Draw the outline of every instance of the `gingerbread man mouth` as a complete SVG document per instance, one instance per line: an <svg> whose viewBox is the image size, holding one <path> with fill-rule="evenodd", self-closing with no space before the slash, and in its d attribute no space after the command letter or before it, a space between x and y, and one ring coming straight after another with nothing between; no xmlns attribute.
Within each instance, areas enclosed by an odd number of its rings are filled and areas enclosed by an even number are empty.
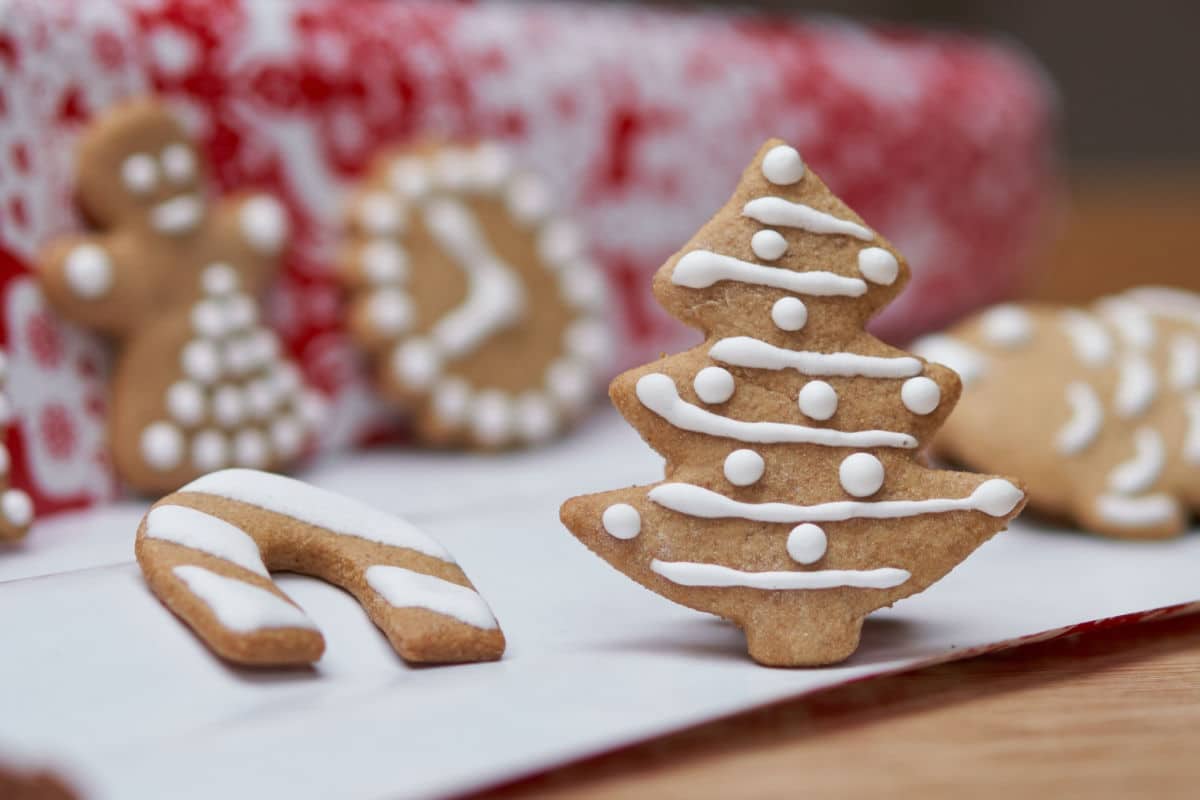
<svg viewBox="0 0 1200 800"><path fill-rule="evenodd" d="M178 234L188 232L196 228L204 214L205 204L202 198L196 193L187 193L162 202L154 206L151 212L151 222L156 231L166 234Z"/></svg>

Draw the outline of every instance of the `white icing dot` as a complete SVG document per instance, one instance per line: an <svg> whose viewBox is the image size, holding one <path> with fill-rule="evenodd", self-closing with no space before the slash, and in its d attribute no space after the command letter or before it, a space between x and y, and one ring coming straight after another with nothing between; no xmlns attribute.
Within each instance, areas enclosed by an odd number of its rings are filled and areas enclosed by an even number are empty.
<svg viewBox="0 0 1200 800"><path fill-rule="evenodd" d="M588 311L603 311L607 303L608 289L605 277L595 266L587 262L577 262L560 273L560 288L566 300L573 308Z"/></svg>
<svg viewBox="0 0 1200 800"><path fill-rule="evenodd" d="M999 305L985 312L982 319L982 331L985 338L994 345L1005 348L1014 348L1026 344L1032 336L1033 330L1032 319L1026 310L1016 305Z"/></svg>
<svg viewBox="0 0 1200 800"><path fill-rule="evenodd" d="M130 192L141 195L148 194L156 188L157 180L157 166L154 158L146 154L138 153L126 158L123 162L121 168L122 183Z"/></svg>
<svg viewBox="0 0 1200 800"><path fill-rule="evenodd" d="M23 527L29 525L33 519L34 510L32 501L28 494L22 490L10 488L4 491L0 498L0 509L8 522L17 527Z"/></svg>
<svg viewBox="0 0 1200 800"><path fill-rule="evenodd" d="M893 254L885 249L877 247L870 247L862 250L858 253L858 264L860 273L868 280L874 283L882 285L892 285L896 280L899 274L899 263Z"/></svg>
<svg viewBox="0 0 1200 800"><path fill-rule="evenodd" d="M261 468L265 466L269 457L268 443L265 436L259 431L255 429L243 429L236 434L234 441L234 461L239 466L251 468Z"/></svg>
<svg viewBox="0 0 1200 800"><path fill-rule="evenodd" d="M196 164L194 153L188 145L180 143L174 143L165 148L160 157L164 172L171 181L180 184L186 183L194 177Z"/></svg>
<svg viewBox="0 0 1200 800"><path fill-rule="evenodd" d="M755 233L751 240L751 248L756 257L765 261L775 261L782 257L788 250L787 240L776 230L764 229Z"/></svg>
<svg viewBox="0 0 1200 800"><path fill-rule="evenodd" d="M491 445L501 444L511 436L513 420L513 408L509 396L497 390L489 390L478 394L473 403L471 425L473 433L481 442Z"/></svg>
<svg viewBox="0 0 1200 800"><path fill-rule="evenodd" d="M901 398L904 405L910 412L920 415L926 415L934 411L939 406L941 395L940 388L936 382L927 377L920 376L906 380L901 389Z"/></svg>
<svg viewBox="0 0 1200 800"><path fill-rule="evenodd" d="M546 264L553 269L557 269L569 263L582 254L583 248L583 237L577 226L567 220L557 219L544 226L539 235L538 242L539 255Z"/></svg>
<svg viewBox="0 0 1200 800"><path fill-rule="evenodd" d="M748 449L739 449L732 452L726 457L723 467L725 476L730 483L739 486L748 486L754 484L762 477L766 465L761 455L755 451Z"/></svg>
<svg viewBox="0 0 1200 800"><path fill-rule="evenodd" d="M455 377L441 379L434 388L432 396L433 412L442 420L448 423L455 424L460 422L465 418L471 403L472 397L470 388L465 380Z"/></svg>
<svg viewBox="0 0 1200 800"><path fill-rule="evenodd" d="M314 431L318 430L328 421L329 413L329 405L326 399L320 392L313 390L306 390L301 393L295 403L301 418L309 429Z"/></svg>
<svg viewBox="0 0 1200 800"><path fill-rule="evenodd" d="M401 333L408 329L413 321L413 306L407 294L397 288L385 288L374 291L368 301L368 315L375 330L381 334L391 336Z"/></svg>
<svg viewBox="0 0 1200 800"><path fill-rule="evenodd" d="M392 359L392 368L397 378L403 383L416 388L428 387L441 371L441 358L433 344L426 339L412 339L394 349Z"/></svg>
<svg viewBox="0 0 1200 800"><path fill-rule="evenodd" d="M280 341L273 331L264 328L258 330L251 336L250 345L253 352L254 363L258 366L265 366L275 361L280 355Z"/></svg>
<svg viewBox="0 0 1200 800"><path fill-rule="evenodd" d="M735 388L734 378L729 371L720 367L710 366L704 368L698 372L693 381L693 387L698 397L704 402L710 404L717 404L727 402L733 395Z"/></svg>
<svg viewBox="0 0 1200 800"><path fill-rule="evenodd" d="M884 478L884 468L879 459L868 453L855 453L844 459L839 468L839 476L841 484L846 492L856 497L868 497L879 491L883 484Z"/></svg>
<svg viewBox="0 0 1200 800"><path fill-rule="evenodd" d="M65 275L68 285L76 295L86 299L94 299L107 293L111 287L113 278L113 268L107 254L100 246L92 244L83 244L72 249L66 258Z"/></svg>
<svg viewBox="0 0 1200 800"><path fill-rule="evenodd" d="M458 149L445 149L437 154L433 165L437 181L443 187L452 191L462 191L470 187L475 176L468 154Z"/></svg>
<svg viewBox="0 0 1200 800"><path fill-rule="evenodd" d="M302 384L301 377L298 369L292 362L284 362L275 366L270 379L273 385L274 393L280 396L287 396L296 392Z"/></svg>
<svg viewBox="0 0 1200 800"><path fill-rule="evenodd" d="M428 192L430 188L430 178L428 170L423 162L415 158L402 158L393 163L389 173L389 179L392 187L400 194L413 199L419 198Z"/></svg>
<svg viewBox="0 0 1200 800"><path fill-rule="evenodd" d="M190 378L205 384L211 383L217 380L221 374L221 361L217 348L209 340L194 340L186 345L181 355L181 362L184 373Z"/></svg>
<svg viewBox="0 0 1200 800"><path fill-rule="evenodd" d="M527 392L518 399L515 412L515 420L517 429L523 439L529 442L540 442L548 438L554 433L557 426L557 417L554 407L545 396L537 392Z"/></svg>
<svg viewBox="0 0 1200 800"><path fill-rule="evenodd" d="M271 441L276 451L282 458L289 459L295 457L303 447L305 436L305 427L299 419L289 415L275 420L271 423L270 432Z"/></svg>
<svg viewBox="0 0 1200 800"><path fill-rule="evenodd" d="M182 458L184 446L184 437L178 428L169 423L160 421L151 424L143 430L140 441L142 456L149 467L161 471L168 471L177 466Z"/></svg>
<svg viewBox="0 0 1200 800"><path fill-rule="evenodd" d="M178 381L168 388L166 396L166 402L168 413L175 422L188 427L196 425L204 418L205 410L205 403L204 392L196 383L189 381Z"/></svg>
<svg viewBox="0 0 1200 800"><path fill-rule="evenodd" d="M206 300L195 304L192 308L191 315L192 327L198 335L211 338L220 338L228 332L228 321L223 304L213 300Z"/></svg>
<svg viewBox="0 0 1200 800"><path fill-rule="evenodd" d="M281 397L274 382L269 378L259 378L248 384L245 390L245 399L250 415L257 419L264 419L270 416L276 409Z"/></svg>
<svg viewBox="0 0 1200 800"><path fill-rule="evenodd" d="M0 476L7 475L10 469L11 463L11 458L7 447L0 441Z"/></svg>
<svg viewBox="0 0 1200 800"><path fill-rule="evenodd" d="M803 523L793 528L787 538L786 548L790 557L799 563L808 565L817 562L825 555L827 548L827 538L823 529L813 523Z"/></svg>
<svg viewBox="0 0 1200 800"><path fill-rule="evenodd" d="M226 437L221 433L215 430L205 430L196 434L192 442L192 464L199 471L205 473L224 468L228 464L229 452L229 447Z"/></svg>
<svg viewBox="0 0 1200 800"><path fill-rule="evenodd" d="M223 426L227 428L234 428L242 422L246 414L246 402L243 393L238 387L231 385L222 385L216 389L213 400L213 413L216 420Z"/></svg>
<svg viewBox="0 0 1200 800"><path fill-rule="evenodd" d="M839 400L836 390L827 382L820 380L811 380L799 391L798 402L801 412L813 419L822 421L830 419L837 411Z"/></svg>
<svg viewBox="0 0 1200 800"><path fill-rule="evenodd" d="M252 326L258 321L258 310L254 301L249 297L243 294L235 294L227 299L225 311L230 329L241 330Z"/></svg>
<svg viewBox="0 0 1200 800"><path fill-rule="evenodd" d="M273 197L266 195L256 195L245 201L239 209L239 216L242 232L250 246L260 253L273 254L280 251L288 232L288 220L282 205Z"/></svg>
<svg viewBox="0 0 1200 800"><path fill-rule="evenodd" d="M513 160L509 151L504 147L494 142L484 142L479 145L471 157L475 174L480 184L486 188L495 188L502 184L510 176L513 166Z"/></svg>
<svg viewBox="0 0 1200 800"><path fill-rule="evenodd" d="M602 524L606 532L618 539L628 540L637 536L641 529L641 517L639 512L631 505L624 503L619 503L607 507L602 515Z"/></svg>
<svg viewBox="0 0 1200 800"><path fill-rule="evenodd" d="M800 155L795 148L785 145L780 145L771 149L764 157L762 164L762 171L767 180L776 185L792 185L803 179L805 167Z"/></svg>
<svg viewBox="0 0 1200 800"><path fill-rule="evenodd" d="M506 193L507 207L514 218L521 222L528 224L539 221L550 212L551 200L549 189L541 178L535 175L527 173L513 178Z"/></svg>
<svg viewBox="0 0 1200 800"><path fill-rule="evenodd" d="M246 375L256 368L257 349L254 336L244 336L227 341L223 349L223 364L229 374L239 376Z"/></svg>
<svg viewBox="0 0 1200 800"><path fill-rule="evenodd" d="M394 198L384 192L370 192L361 199L358 209L358 215L361 223L367 232L376 236L392 236L399 232L401 225L401 210Z"/></svg>
<svg viewBox="0 0 1200 800"><path fill-rule="evenodd" d="M804 327L807 321L807 309L805 305L800 299L793 297L786 297L778 300L774 303L771 313L772 320L779 329L787 331L799 331Z"/></svg>
<svg viewBox="0 0 1200 800"><path fill-rule="evenodd" d="M362 252L362 266L367 279L374 285L390 284L400 282L407 276L408 262L406 253L400 246L386 239L374 239L365 246Z"/></svg>
<svg viewBox="0 0 1200 800"><path fill-rule="evenodd" d="M228 264L217 262L207 266L202 273L202 286L205 293L211 296L218 296L230 294L236 290L239 282L236 271Z"/></svg>
<svg viewBox="0 0 1200 800"><path fill-rule="evenodd" d="M571 323L565 331L564 337L567 350L573 355L591 364L602 365L607 363L612 356L613 342L609 329L603 321L595 318L584 318Z"/></svg>
<svg viewBox="0 0 1200 800"><path fill-rule="evenodd" d="M591 374L586 366L574 360L564 359L552 363L546 373L546 386L551 396L567 409L576 409L585 405L590 398L592 390Z"/></svg>

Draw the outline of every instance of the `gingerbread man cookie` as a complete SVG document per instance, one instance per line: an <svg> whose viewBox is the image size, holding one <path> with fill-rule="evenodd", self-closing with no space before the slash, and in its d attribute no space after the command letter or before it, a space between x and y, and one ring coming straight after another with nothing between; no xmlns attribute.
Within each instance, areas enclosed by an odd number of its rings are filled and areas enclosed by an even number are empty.
<svg viewBox="0 0 1200 800"><path fill-rule="evenodd" d="M0 349L0 542L13 541L23 538L27 533L34 517L34 509L32 501L27 492L9 486L9 475L11 464L10 452L4 442L3 434L11 424L12 412L11 402L4 388L7 370L7 357L4 351Z"/></svg>
<svg viewBox="0 0 1200 800"><path fill-rule="evenodd" d="M995 306L945 332L919 340L913 347L925 357L956 369L965 383L963 402L936 439L936 449L945 457L974 468L1004 471L1020 476L1030 488L1030 506L1051 516L1071 520L1088 530L1112 537L1142 539L1171 537L1184 531L1191 511L1200 510L1200 296L1176 290L1145 287L1099 301L1090 309L1037 305Z"/></svg>
<svg viewBox="0 0 1200 800"><path fill-rule="evenodd" d="M321 404L303 385L297 368L283 357L275 334L259 324L256 295L276 269L287 231L287 218L279 202L266 195L240 195L213 202L206 196L205 163L176 120L155 100L137 100L118 107L93 123L83 136L78 153L78 195L84 214L97 232L54 240L41 258L40 279L50 301L66 318L116 339L119 354L112 381L109 437L117 471L132 487L145 492L169 491L204 473L232 465L280 469L302 454L318 420Z"/></svg>
<svg viewBox="0 0 1200 800"><path fill-rule="evenodd" d="M768 142L749 167L732 198L655 276L654 293L669 313L706 334L703 345L620 375L609 390L617 409L666 460L665 482L573 498L562 506L562 522L590 549L643 586L683 605L724 616L746 631L749 653L759 663L783 666L822 665L846 659L857 647L864 615L929 587L1009 522L1025 504L1022 490L1005 478L929 469L921 448L950 414L961 390L955 373L883 344L863 330L868 319L897 295L908 280L908 268L895 250L827 189L794 149L777 140Z"/></svg>
<svg viewBox="0 0 1200 800"><path fill-rule="evenodd" d="M490 609L444 547L409 523L353 500L282 476L247 469L231 469L205 475L157 502L142 520L136 540L136 557L153 592L219 655L238 664L293 665L313 663L323 654L325 640L308 617L271 581L268 569L311 575L333 583L354 596L404 659L422 664L495 660L502 656L506 641Z"/></svg>
<svg viewBox="0 0 1200 800"><path fill-rule="evenodd" d="M383 396L412 413L416 434L429 443L494 448L539 442L562 430L586 406L610 357L611 339L604 317L606 283L586 256L580 231L554 208L546 184L535 175L515 169L507 152L491 143L467 147L430 144L380 158L351 204L348 216L349 243L342 258L344 282L351 296L350 327L354 337L371 355Z"/></svg>

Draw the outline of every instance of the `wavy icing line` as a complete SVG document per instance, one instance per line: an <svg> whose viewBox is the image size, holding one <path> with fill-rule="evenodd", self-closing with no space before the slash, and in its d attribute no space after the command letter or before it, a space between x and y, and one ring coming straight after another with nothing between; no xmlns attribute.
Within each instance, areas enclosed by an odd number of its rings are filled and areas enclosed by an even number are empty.
<svg viewBox="0 0 1200 800"><path fill-rule="evenodd" d="M819 376L860 376L880 378L906 378L921 374L924 366L919 359L912 357L876 357L843 352L827 353L788 350L748 336L722 338L711 347L708 354L715 360L737 366L775 370L794 369L806 375Z"/></svg>
<svg viewBox="0 0 1200 800"><path fill-rule="evenodd" d="M1106 494L1097 497L1095 508L1099 515L1108 523L1116 526L1133 528L1173 522L1180 514L1180 507L1176 500L1169 495L1163 494L1155 494L1138 497L1128 497L1121 495Z"/></svg>
<svg viewBox="0 0 1200 800"><path fill-rule="evenodd" d="M862 280L824 271L799 272L783 268L765 266L705 250L695 250L684 255L676 264L672 272L672 282L678 285L699 289L709 287L722 280L730 280L776 288L807 295L857 297L866 293L868 285Z"/></svg>
<svg viewBox="0 0 1200 800"><path fill-rule="evenodd" d="M785 423L737 420L721 416L691 404L681 398L674 381L663 373L651 373L640 378L636 385L636 394L643 406L660 416L673 426L682 430L755 443L799 443L847 447L894 447L911 449L917 447L917 439L907 434L889 431L873 430L850 432Z"/></svg>
<svg viewBox="0 0 1200 800"><path fill-rule="evenodd" d="M1137 417L1145 413L1153 402L1158 392L1157 376L1150 362L1144 356L1132 355L1123 360L1120 368L1118 383L1114 398L1114 405L1118 415L1127 418Z"/></svg>
<svg viewBox="0 0 1200 800"><path fill-rule="evenodd" d="M750 200L743 206L743 216L753 219L765 225L799 228L815 234L838 234L847 235L865 241L873 241L875 237L873 232L860 224L845 220L803 204L792 202L779 197L769 196Z"/></svg>
<svg viewBox="0 0 1200 800"><path fill-rule="evenodd" d="M845 587L887 589L900 585L910 578L911 574L903 569L888 567L869 570L835 570L747 572L716 564L689 562L669 562L653 559L650 566L654 572L674 583L686 586L715 587L744 587L767 590L823 589Z"/></svg>
<svg viewBox="0 0 1200 800"><path fill-rule="evenodd" d="M1095 391L1087 384L1077 380L1066 387L1066 399L1072 411L1070 420L1061 428L1056 436L1056 445L1059 452L1064 455L1074 455L1083 451L1092 444L1101 431L1104 415L1103 406Z"/></svg>
<svg viewBox="0 0 1200 800"><path fill-rule="evenodd" d="M1108 480L1109 487L1115 491L1124 494L1137 494L1150 488L1159 477L1166 462L1166 453L1164 444L1158 432L1148 427L1140 427L1134 433L1135 454L1133 458L1119 464L1110 472Z"/></svg>
<svg viewBox="0 0 1200 800"><path fill-rule="evenodd" d="M1078 359L1084 364L1090 367L1097 367L1105 365L1113 355L1114 345L1111 337L1101 322L1091 314L1074 309L1070 309L1063 312L1060 318L1060 325L1067 336Z"/></svg>

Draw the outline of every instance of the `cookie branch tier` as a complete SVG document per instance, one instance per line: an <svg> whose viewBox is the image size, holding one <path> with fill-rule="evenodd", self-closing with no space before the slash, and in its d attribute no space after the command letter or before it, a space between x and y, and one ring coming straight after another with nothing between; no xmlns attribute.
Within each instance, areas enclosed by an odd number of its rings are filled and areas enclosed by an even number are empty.
<svg viewBox="0 0 1200 800"><path fill-rule="evenodd" d="M954 372L883 344L864 331L866 321L897 295L909 277L907 267L892 247L835 197L785 142L771 141L758 154L729 202L655 275L655 296L671 314L705 333L704 344L618 376L609 391L620 412L667 461L665 482L573 498L562 508L563 523L593 551L646 587L682 604L723 616L746 630L750 655L764 664L796 666L835 663L855 651L865 614L928 587L1009 522L1023 507L1024 492L1005 478L928 469L918 458L957 400L961 386Z"/></svg>

